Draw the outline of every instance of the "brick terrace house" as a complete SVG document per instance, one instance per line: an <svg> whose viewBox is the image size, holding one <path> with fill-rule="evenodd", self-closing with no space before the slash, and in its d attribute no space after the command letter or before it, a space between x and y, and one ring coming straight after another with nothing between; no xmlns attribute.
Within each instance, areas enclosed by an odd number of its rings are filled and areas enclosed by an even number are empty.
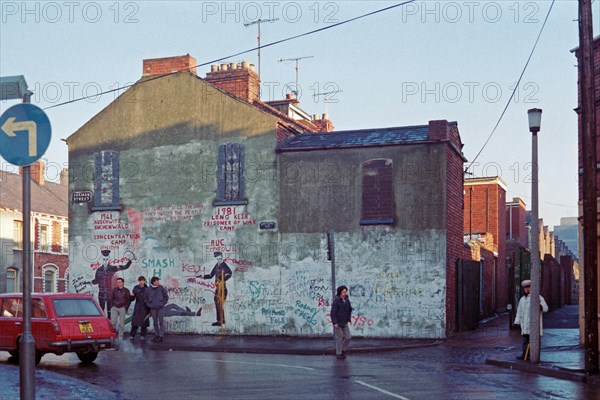
<svg viewBox="0 0 600 400"><path fill-rule="evenodd" d="M497 311L504 310L508 302L508 282L506 264L506 184L500 177L493 177L473 178L465 179L464 188L464 202L465 206L464 219L464 234L465 242L471 246L485 249L479 256L481 263L481 278L480 311L483 316L487 316Z"/></svg>
<svg viewBox="0 0 600 400"><path fill-rule="evenodd" d="M45 165L41 160L31 165L31 238L33 254L33 291L38 292L65 292L68 278L68 187L67 183L68 173L66 169L60 173L60 183L45 181ZM23 224L22 205L22 175L18 174L2 171L0 182L0 236L1 246L0 269L0 293L11 292L20 292L22 288L22 253L23 245L22 228Z"/></svg>
<svg viewBox="0 0 600 400"><path fill-rule="evenodd" d="M204 79L196 75L195 58L188 56L144 60L141 80L69 137L70 191L93 191L90 203L69 203L72 250L72 264L69 287L78 292L98 294L98 286L91 283L99 263L101 250L110 250L111 264L124 266L125 257L137 256L131 265L117 273L129 284L139 275L159 276L170 294L170 309L189 310L167 315L167 330L171 333L184 333L330 336L329 310L335 285L348 285L354 308L352 324L354 335L370 337L445 337L455 329L455 265L463 250L463 147L456 122L430 121L422 125L336 132L326 115L309 116L293 97L267 102L259 100L259 79L249 62L214 65ZM232 271L225 306L226 325L213 328L215 279L203 279L216 265L212 253L221 251ZM327 234L334 231L335 275L328 259Z"/></svg>

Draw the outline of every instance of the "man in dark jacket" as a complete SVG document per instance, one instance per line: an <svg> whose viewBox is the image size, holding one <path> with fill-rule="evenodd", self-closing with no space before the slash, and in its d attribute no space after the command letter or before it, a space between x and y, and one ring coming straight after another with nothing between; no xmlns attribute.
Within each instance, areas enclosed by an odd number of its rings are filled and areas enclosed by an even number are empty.
<svg viewBox="0 0 600 400"><path fill-rule="evenodd" d="M135 298L135 304L131 323L130 340L133 341L139 327L141 327L141 334L140 339L144 341L149 323L149 318L150 310L145 303L145 293L148 288L146 284L146 280L144 276L139 276L138 283L132 290L132 302Z"/></svg>
<svg viewBox="0 0 600 400"><path fill-rule="evenodd" d="M227 292L226 281L231 278L232 272L230 268L223 260L223 256L221 252L215 252L214 256L217 260L217 262L211 272L212 273L199 276L203 279L210 279L215 277L215 286L216 286L214 298L216 313L216 317L217 321L212 324L212 326L220 326L225 324L224 304L227 297Z"/></svg>
<svg viewBox="0 0 600 400"><path fill-rule="evenodd" d="M111 323L118 333L119 340L123 340L123 335L126 313L130 305L131 295L129 290L124 285L124 279L120 277L117 280L117 287L113 289L110 300L112 305L111 312Z"/></svg>
<svg viewBox="0 0 600 400"><path fill-rule="evenodd" d="M336 348L336 355L337 359L342 359L346 358L346 349L351 337L348 324L351 322L351 317L352 309L350 301L348 297L348 291L347 287L343 285L337 288L337 296L333 299L330 316L334 329L334 336Z"/></svg>
<svg viewBox="0 0 600 400"><path fill-rule="evenodd" d="M164 307L167 303L169 298L167 291L160 283L158 277L155 276L151 278L151 285L145 292L145 303L150 310L153 320L154 334L155 336L153 340L155 342L162 342L164 334Z"/></svg>

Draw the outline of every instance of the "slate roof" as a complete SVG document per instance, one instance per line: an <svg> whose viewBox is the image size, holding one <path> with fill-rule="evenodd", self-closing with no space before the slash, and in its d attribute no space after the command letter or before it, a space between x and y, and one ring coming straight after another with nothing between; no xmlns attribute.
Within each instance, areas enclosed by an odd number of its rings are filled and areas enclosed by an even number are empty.
<svg viewBox="0 0 600 400"><path fill-rule="evenodd" d="M31 180L31 211L58 216L68 217L68 186L46 181L42 186ZM0 207L22 210L22 175L0 171Z"/></svg>
<svg viewBox="0 0 600 400"><path fill-rule="evenodd" d="M278 144L277 151L290 151L316 149L330 149L354 147L362 147L388 145L428 141L429 133L429 125L420 125L416 126L412 126L384 128L312 133L305 133L286 139Z"/></svg>

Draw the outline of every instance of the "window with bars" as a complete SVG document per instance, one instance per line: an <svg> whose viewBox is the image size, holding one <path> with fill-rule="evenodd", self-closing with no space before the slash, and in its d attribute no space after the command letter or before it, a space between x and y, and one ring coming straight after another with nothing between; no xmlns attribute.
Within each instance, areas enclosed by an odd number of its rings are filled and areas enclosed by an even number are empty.
<svg viewBox="0 0 600 400"><path fill-rule="evenodd" d="M391 159L374 159L366 161L362 164L362 217L360 223L362 225L393 224L394 220L395 208L393 178L393 164Z"/></svg>
<svg viewBox="0 0 600 400"><path fill-rule="evenodd" d="M119 152L107 150L95 153L94 186L94 191L92 211L121 211L119 188Z"/></svg>
<svg viewBox="0 0 600 400"><path fill-rule="evenodd" d="M217 157L217 197L213 204L217 206L222 205L240 205L247 204L247 200L245 196L244 165L244 145L237 143L230 143L219 145Z"/></svg>

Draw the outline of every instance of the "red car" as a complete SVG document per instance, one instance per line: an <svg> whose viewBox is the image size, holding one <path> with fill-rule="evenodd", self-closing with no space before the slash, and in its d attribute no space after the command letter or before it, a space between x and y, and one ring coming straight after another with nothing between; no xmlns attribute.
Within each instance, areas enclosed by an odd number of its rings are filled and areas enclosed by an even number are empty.
<svg viewBox="0 0 600 400"><path fill-rule="evenodd" d="M35 343L37 364L45 353L53 353L59 355L69 352L75 352L80 360L84 363L92 363L96 358L100 350L119 347L116 340L117 334L94 298L90 295L63 293L54 293L50 294L32 293L31 297L32 313L32 332ZM20 292L10 294L0 294L0 350L8 351L12 356L18 359L19 343L22 334L23 316L23 297Z"/></svg>

